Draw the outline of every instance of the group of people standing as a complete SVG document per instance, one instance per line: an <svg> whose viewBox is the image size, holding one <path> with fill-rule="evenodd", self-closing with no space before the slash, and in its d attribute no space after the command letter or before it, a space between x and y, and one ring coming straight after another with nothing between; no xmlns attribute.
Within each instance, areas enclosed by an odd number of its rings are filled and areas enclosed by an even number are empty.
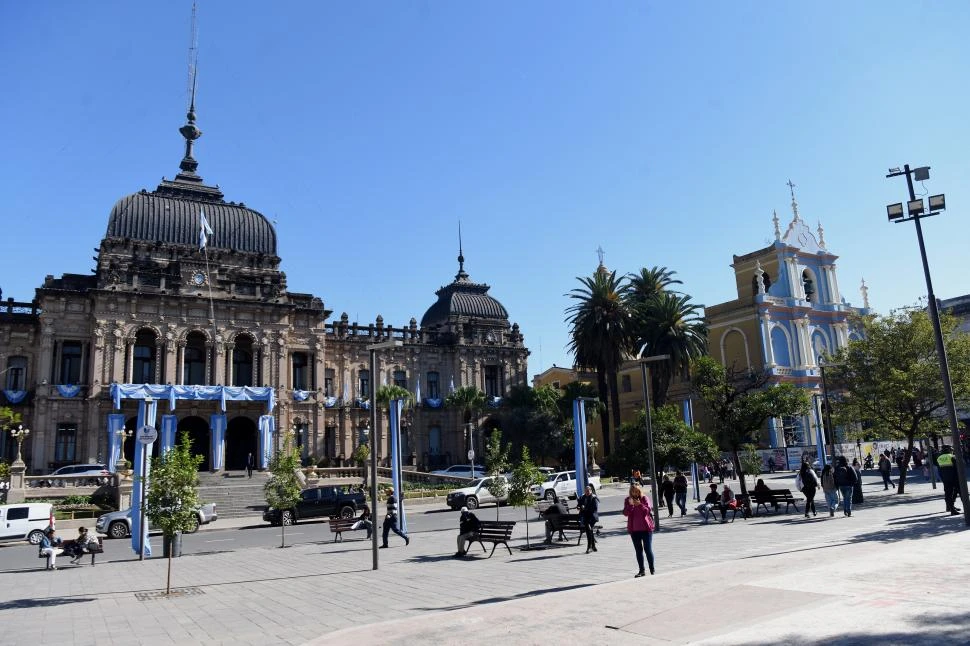
<svg viewBox="0 0 970 646"><path fill-rule="evenodd" d="M844 516L851 517L853 501L857 504L863 502L861 468L857 459L853 459L853 464L849 465L846 456L837 456L835 468L830 464L824 465L820 478L807 461L803 462L796 478L796 487L805 495L805 518L818 516L814 498L820 486L826 499L830 517L834 516L836 510L840 504L840 496Z"/></svg>

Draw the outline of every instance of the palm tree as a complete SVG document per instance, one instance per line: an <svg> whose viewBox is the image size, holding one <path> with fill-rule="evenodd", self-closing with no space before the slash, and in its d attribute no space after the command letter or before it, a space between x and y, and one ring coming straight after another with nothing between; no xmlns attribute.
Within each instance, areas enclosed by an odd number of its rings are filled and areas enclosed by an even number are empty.
<svg viewBox="0 0 970 646"><path fill-rule="evenodd" d="M619 390L617 384L617 370L625 353L630 346L631 315L625 301L628 287L623 278L616 278L616 272L609 272L601 264L592 276L578 279L583 286L573 290L567 295L578 302L567 309L567 322L571 327L569 349L574 355L577 365L595 369L600 400L611 404L614 424L619 422ZM610 427L610 410L603 410L602 425L605 455L611 452Z"/></svg>
<svg viewBox="0 0 970 646"><path fill-rule="evenodd" d="M455 408L461 410L464 427L468 427L473 421L473 416L476 417L485 409L486 401L486 394L474 386L465 386L452 391L445 399L445 406Z"/></svg>
<svg viewBox="0 0 970 646"><path fill-rule="evenodd" d="M691 303L689 295L664 291L637 305L635 312L635 341L640 356L669 355L668 361L657 364L652 374L653 405L658 408L666 403L667 394L674 374L687 372L691 361L707 353L707 332L703 317L703 306Z"/></svg>
<svg viewBox="0 0 970 646"><path fill-rule="evenodd" d="M642 267L638 273L632 273L628 275L629 289L627 296L628 302L634 306L645 303L651 298L668 290L669 285L682 284L682 281L673 278L675 271L670 270L666 267L655 267L649 269Z"/></svg>

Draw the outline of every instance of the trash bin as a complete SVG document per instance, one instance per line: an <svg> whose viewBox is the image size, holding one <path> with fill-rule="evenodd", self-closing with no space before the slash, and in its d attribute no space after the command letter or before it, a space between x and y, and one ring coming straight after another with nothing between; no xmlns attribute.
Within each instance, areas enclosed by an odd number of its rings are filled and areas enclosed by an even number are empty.
<svg viewBox="0 0 970 646"><path fill-rule="evenodd" d="M170 557L180 557L182 549L182 536L181 532L177 532L173 537L165 537L163 540L163 557L167 558Z"/></svg>

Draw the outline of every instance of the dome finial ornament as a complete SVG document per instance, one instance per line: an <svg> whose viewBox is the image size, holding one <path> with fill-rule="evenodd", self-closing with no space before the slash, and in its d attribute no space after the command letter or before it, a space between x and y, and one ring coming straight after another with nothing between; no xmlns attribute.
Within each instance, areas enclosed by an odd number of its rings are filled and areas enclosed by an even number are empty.
<svg viewBox="0 0 970 646"><path fill-rule="evenodd" d="M792 204L791 202L794 217L792 222L798 222L799 220L798 205L794 193L794 188L796 185L789 179L787 185L789 186L792 198Z"/></svg>
<svg viewBox="0 0 970 646"><path fill-rule="evenodd" d="M177 175L176 180L188 181L201 184L201 179L196 173L198 163L193 156L193 142L201 137L202 131L196 126L195 99L197 83L197 57L198 41L197 22L196 18L197 14L196 4L193 2L190 30L189 62L188 68L190 91L190 103L187 115L187 122L179 130L185 140L185 153L180 165L181 172Z"/></svg>
<svg viewBox="0 0 970 646"><path fill-rule="evenodd" d="M865 309L869 309L869 297L868 295L869 289L863 277L861 281L860 290L861 295L863 300L863 306Z"/></svg>
<svg viewBox="0 0 970 646"><path fill-rule="evenodd" d="M774 225L774 233L776 242L781 240L780 222L776 210L773 210L773 216L772 220Z"/></svg>
<svg viewBox="0 0 970 646"><path fill-rule="evenodd" d="M455 277L457 281L466 280L470 277L465 271L463 266L464 264L464 259L462 247L461 226L460 219L458 225L459 249L458 261L459 263L459 270Z"/></svg>

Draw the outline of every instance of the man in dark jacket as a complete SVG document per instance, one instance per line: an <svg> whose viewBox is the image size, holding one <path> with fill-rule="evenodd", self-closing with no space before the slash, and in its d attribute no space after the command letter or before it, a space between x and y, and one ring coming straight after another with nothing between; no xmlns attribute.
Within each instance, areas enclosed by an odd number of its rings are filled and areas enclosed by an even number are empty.
<svg viewBox="0 0 970 646"><path fill-rule="evenodd" d="M884 490L890 489L888 488L896 486L891 480L891 475L892 463L889 456L889 450L880 455L877 467L883 479Z"/></svg>
<svg viewBox="0 0 970 646"><path fill-rule="evenodd" d="M545 521L546 538L544 542L547 544L552 544L552 536L554 532L554 524L552 520L554 517L562 515L563 516L568 515L568 509L565 503L560 498L556 497L554 503L540 515Z"/></svg>
<svg viewBox="0 0 970 646"><path fill-rule="evenodd" d="M848 465L847 459L843 456L837 456L837 464L834 475L835 483L842 495L843 501L843 510L844 516L849 517L852 515L852 506L853 490L857 479L857 475L854 469Z"/></svg>
<svg viewBox="0 0 970 646"><path fill-rule="evenodd" d="M598 498L595 494L594 485L586 484L584 495L578 500L578 507L581 520L587 539L587 549L586 553L599 551L597 549L595 535L595 526L599 519L598 514Z"/></svg>
<svg viewBox="0 0 970 646"><path fill-rule="evenodd" d="M457 546L458 550L454 557L462 557L467 553L466 544L473 542L481 525L480 521L474 513L469 511L467 507L462 507L459 526L459 534L457 540Z"/></svg>
<svg viewBox="0 0 970 646"><path fill-rule="evenodd" d="M686 477L681 471L677 471L673 483L676 501L677 506L680 508L681 516L686 516L686 502L688 486L688 481Z"/></svg>
<svg viewBox="0 0 970 646"><path fill-rule="evenodd" d="M958 515L961 511L955 504L958 488L958 480L955 462L956 456L953 455L952 450L950 446L944 445L941 450L941 454L937 456L936 460L944 490L944 498L946 506L946 510L952 515Z"/></svg>

